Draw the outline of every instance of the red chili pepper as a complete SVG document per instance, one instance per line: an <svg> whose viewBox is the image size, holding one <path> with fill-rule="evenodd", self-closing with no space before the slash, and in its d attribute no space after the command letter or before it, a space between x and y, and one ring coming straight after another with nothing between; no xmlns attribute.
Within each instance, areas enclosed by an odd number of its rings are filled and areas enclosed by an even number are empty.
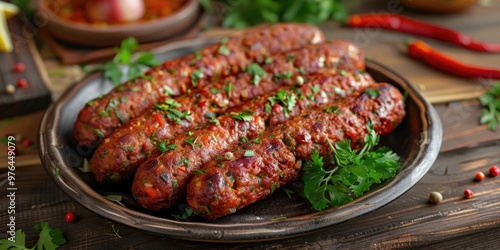
<svg viewBox="0 0 500 250"><path fill-rule="evenodd" d="M153 115L154 117L157 121L160 126L163 127L165 124L163 117L160 114L156 113Z"/></svg>
<svg viewBox="0 0 500 250"><path fill-rule="evenodd" d="M427 23L403 16L394 14L384 13L382 14L362 14L350 16L346 23L349 27L375 27L412 34L436 39L457 45L467 49L484 52L500 52L500 44L483 43L475 40L470 37L459 32L445 27Z"/></svg>
<svg viewBox="0 0 500 250"><path fill-rule="evenodd" d="M454 75L466 78L479 78L496 79L500 79L500 69L488 68L465 64L462 63L434 49L424 42L420 40L416 40L409 43L408 48L409 55L413 58L419 60L432 67L443 72Z"/></svg>

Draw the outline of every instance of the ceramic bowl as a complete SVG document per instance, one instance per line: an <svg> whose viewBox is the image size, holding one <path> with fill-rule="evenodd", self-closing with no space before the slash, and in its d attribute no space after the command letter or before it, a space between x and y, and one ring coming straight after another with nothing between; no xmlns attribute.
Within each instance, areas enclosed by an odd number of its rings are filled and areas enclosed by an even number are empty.
<svg viewBox="0 0 500 250"><path fill-rule="evenodd" d="M132 36L142 43L158 41L174 36L188 29L198 18L200 11L198 0L187 0L183 7L173 14L156 20L120 25L112 25L104 27L81 24L66 20L56 15L48 9L48 4L57 5L59 1L38 0L37 5L37 9L39 12L40 21L52 36L59 40L70 44L89 47L106 47L119 45L122 40L128 37Z"/></svg>
<svg viewBox="0 0 500 250"><path fill-rule="evenodd" d="M478 1L474 0L401 0L402 4L408 7L416 10L437 13L452 13L464 11L468 9Z"/></svg>

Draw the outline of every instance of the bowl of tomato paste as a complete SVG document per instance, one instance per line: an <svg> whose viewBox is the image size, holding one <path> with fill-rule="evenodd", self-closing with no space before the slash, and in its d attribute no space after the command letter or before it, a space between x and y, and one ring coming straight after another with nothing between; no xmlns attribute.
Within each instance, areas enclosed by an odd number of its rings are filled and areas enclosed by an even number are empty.
<svg viewBox="0 0 500 250"><path fill-rule="evenodd" d="M173 0L169 1L159 0L95 0L91 1L75 0L58 1L40 0L36 3L38 11L46 22L45 27L52 36L58 40L70 44L89 47L106 47L119 45L122 40L132 36L142 43L160 41L181 34L187 30L200 18L200 7L197 0Z"/></svg>

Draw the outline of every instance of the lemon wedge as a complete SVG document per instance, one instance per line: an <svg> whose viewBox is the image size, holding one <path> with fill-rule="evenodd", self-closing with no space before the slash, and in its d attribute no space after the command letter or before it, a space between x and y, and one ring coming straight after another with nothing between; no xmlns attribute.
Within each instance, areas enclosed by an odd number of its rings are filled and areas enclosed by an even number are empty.
<svg viewBox="0 0 500 250"><path fill-rule="evenodd" d="M19 8L15 5L6 2L0 1L0 51L3 52L7 52L11 51L13 47L7 23L7 19L10 18L18 13L19 13Z"/></svg>
<svg viewBox="0 0 500 250"><path fill-rule="evenodd" d="M15 15L19 13L19 11L20 11L18 6L7 2L0 1L0 12L3 12L6 18L7 19L8 19Z"/></svg>

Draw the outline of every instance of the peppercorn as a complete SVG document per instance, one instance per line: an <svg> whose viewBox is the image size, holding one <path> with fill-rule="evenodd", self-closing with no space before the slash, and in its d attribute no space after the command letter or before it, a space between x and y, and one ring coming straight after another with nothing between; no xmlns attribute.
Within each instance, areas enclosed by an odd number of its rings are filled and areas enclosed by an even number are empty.
<svg viewBox="0 0 500 250"><path fill-rule="evenodd" d="M437 192L431 192L428 199L431 203L436 204L442 201L443 198L441 193Z"/></svg>
<svg viewBox="0 0 500 250"><path fill-rule="evenodd" d="M473 192L469 189L465 189L464 192L464 198L468 199L472 197L473 196Z"/></svg>
<svg viewBox="0 0 500 250"><path fill-rule="evenodd" d="M11 84L7 84L5 87L5 89L4 89L7 94L11 94L12 95L14 94L16 90L15 86Z"/></svg>
<svg viewBox="0 0 500 250"><path fill-rule="evenodd" d="M492 166L491 168L490 166L489 172L490 176L495 177L499 175L500 173L500 169L496 166Z"/></svg>
<svg viewBox="0 0 500 250"><path fill-rule="evenodd" d="M17 87L24 89L28 88L28 83L26 79L25 78L21 78L19 79L18 79L17 83Z"/></svg>
<svg viewBox="0 0 500 250"><path fill-rule="evenodd" d="M69 211L65 216L65 218L66 222L71 223L73 223L75 221L76 217L75 213L71 211Z"/></svg>
<svg viewBox="0 0 500 250"><path fill-rule="evenodd" d="M13 71L16 73L20 73L24 71L25 69L25 65L22 63L16 63L14 66Z"/></svg>
<svg viewBox="0 0 500 250"><path fill-rule="evenodd" d="M481 181L485 178L485 176L483 172L477 172L475 176L476 181L480 182Z"/></svg>

